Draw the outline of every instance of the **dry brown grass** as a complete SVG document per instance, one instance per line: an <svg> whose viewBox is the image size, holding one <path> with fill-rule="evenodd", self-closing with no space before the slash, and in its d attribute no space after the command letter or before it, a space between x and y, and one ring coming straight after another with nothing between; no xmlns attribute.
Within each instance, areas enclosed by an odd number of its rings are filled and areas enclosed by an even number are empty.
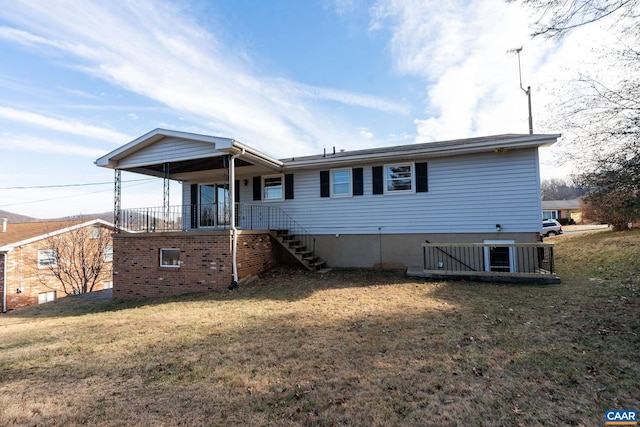
<svg viewBox="0 0 640 427"><path fill-rule="evenodd" d="M640 231L626 233L607 232L556 240L557 266L564 282L560 285L536 286L415 281L397 272L337 271L322 275L281 267L251 286L209 295L132 303L65 300L0 316L0 425L160 425L318 425L484 425L488 426L601 425L605 408L640 409L638 382L640 375L639 305Z"/></svg>

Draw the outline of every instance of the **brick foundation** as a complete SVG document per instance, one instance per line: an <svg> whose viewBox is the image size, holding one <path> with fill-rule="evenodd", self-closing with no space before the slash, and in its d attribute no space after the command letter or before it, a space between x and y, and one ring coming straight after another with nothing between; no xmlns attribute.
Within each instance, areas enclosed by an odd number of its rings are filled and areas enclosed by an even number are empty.
<svg viewBox="0 0 640 427"><path fill-rule="evenodd" d="M117 299L134 299L177 295L189 293L199 293L228 288L233 278L231 254L231 231L220 231L175 232L135 234L120 233L113 236L114 260L113 297ZM267 231L238 231L237 258L238 278L242 278L268 270L278 264L278 256L270 235ZM180 250L180 267L160 267L160 248L172 248Z"/></svg>

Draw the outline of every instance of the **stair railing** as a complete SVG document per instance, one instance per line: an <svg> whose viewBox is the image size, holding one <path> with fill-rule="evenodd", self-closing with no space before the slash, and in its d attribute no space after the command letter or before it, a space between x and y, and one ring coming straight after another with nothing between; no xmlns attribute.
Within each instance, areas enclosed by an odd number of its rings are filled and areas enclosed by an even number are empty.
<svg viewBox="0 0 640 427"><path fill-rule="evenodd" d="M275 231L282 230L286 230L288 235L294 237L293 241L298 241L300 246L303 246L315 256L315 237L279 207L275 206L242 204L238 203L236 211L237 213L237 227L241 229L256 230L254 229Z"/></svg>

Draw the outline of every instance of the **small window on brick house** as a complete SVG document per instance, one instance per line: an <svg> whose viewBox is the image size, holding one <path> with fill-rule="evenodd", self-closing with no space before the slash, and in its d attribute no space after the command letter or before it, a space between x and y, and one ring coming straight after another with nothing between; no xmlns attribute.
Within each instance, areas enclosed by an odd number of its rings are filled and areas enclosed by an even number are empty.
<svg viewBox="0 0 640 427"><path fill-rule="evenodd" d="M50 292L39 293L38 296L38 304L41 304L49 302L55 301L56 297L56 291L48 291Z"/></svg>
<svg viewBox="0 0 640 427"><path fill-rule="evenodd" d="M57 251L52 249L39 249L38 252L38 268L48 268L57 265Z"/></svg>
<svg viewBox="0 0 640 427"><path fill-rule="evenodd" d="M180 249L172 248L161 248L160 251L160 267L180 268Z"/></svg>
<svg viewBox="0 0 640 427"><path fill-rule="evenodd" d="M100 238L100 227L96 226L92 226L90 229L89 234L90 239L96 239Z"/></svg>

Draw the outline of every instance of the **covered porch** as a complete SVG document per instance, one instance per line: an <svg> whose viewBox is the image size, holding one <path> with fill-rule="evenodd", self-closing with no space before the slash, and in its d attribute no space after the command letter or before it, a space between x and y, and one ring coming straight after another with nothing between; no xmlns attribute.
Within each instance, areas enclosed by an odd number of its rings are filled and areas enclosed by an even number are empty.
<svg viewBox="0 0 640 427"><path fill-rule="evenodd" d="M96 160L96 166L114 169L114 221L116 233L114 240L114 296L119 299L202 291L236 285L241 278L246 278L274 266L279 256L278 242L309 269L319 261L308 250L313 247L313 237L275 206L239 204L240 185L247 186L248 177L282 173L283 163L232 139L161 129L156 129ZM121 207L122 171L163 179L162 205L155 207ZM180 183L182 191L178 199L184 203L171 204L170 185L171 181Z"/></svg>
<svg viewBox="0 0 640 427"><path fill-rule="evenodd" d="M232 139L163 129L156 129L96 160L96 165L114 170L114 223L118 231L126 229L121 202L121 172L124 171L163 179L162 208L135 208L139 212L146 212L147 217L161 220L162 224L156 222L153 226L165 229L176 229L176 225L171 223L179 218L183 221L190 221L179 228L218 227L235 229L233 212L238 199L238 190L240 182L236 179L236 175L248 176L281 172L283 163ZM201 182L206 184L192 189L195 193L191 199L199 201L197 211L184 211L181 207L171 206L170 181L185 182Z"/></svg>

